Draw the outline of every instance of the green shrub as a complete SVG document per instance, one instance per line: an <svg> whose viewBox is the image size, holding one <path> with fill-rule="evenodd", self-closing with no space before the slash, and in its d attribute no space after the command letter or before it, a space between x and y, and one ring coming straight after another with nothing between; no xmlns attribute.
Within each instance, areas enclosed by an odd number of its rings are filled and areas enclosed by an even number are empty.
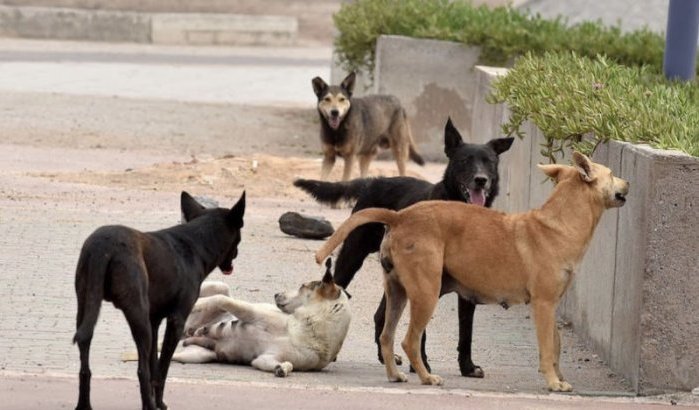
<svg viewBox="0 0 699 410"><path fill-rule="evenodd" d="M369 75L373 75L376 41L379 36L385 34L454 41L481 47L481 64L503 65L528 52L541 53L548 51L575 51L578 55L594 57L599 54L606 55L613 61L626 65L649 65L659 73L662 67L664 38L645 29L625 34L617 27L606 27L599 22L588 22L568 27L563 19L549 20L506 7L489 8L485 6L475 7L465 0L357 0L350 3L345 3L334 17L335 24L339 32L335 42L341 64L348 70L366 71Z"/></svg>
<svg viewBox="0 0 699 410"><path fill-rule="evenodd" d="M648 144L661 149L676 149L694 156L699 156L699 87L692 83L670 82L647 66L639 67L628 67L617 64L602 56L591 59L568 52L564 53L546 53L537 57L531 53L518 59L508 74L495 80L489 103L507 103L512 115L503 128L505 134L522 136L520 129L525 120L531 120L545 135L547 142L542 148L542 154L554 161L554 154L566 147L573 147L589 154L600 143L610 139ZM592 134L592 140L583 140L581 136Z"/></svg>

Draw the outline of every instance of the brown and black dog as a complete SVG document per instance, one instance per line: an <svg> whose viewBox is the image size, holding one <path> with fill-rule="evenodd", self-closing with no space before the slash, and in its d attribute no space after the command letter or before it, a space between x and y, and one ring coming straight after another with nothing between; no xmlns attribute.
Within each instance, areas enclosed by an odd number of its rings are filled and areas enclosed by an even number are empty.
<svg viewBox="0 0 699 410"><path fill-rule="evenodd" d="M370 163L377 154L379 147L392 149L400 175L405 175L405 169L408 158L421 165L425 164L423 158L417 153L405 111L396 97L391 95L372 95L361 98L352 98L355 81L355 73L350 73L339 86L329 85L319 77L312 78L312 86L318 100L317 105L321 126L320 134L323 153L321 180L327 180L338 155L344 159L343 181L349 180L356 156L358 157L361 177L365 177Z"/></svg>
<svg viewBox="0 0 699 410"><path fill-rule="evenodd" d="M433 313L441 293L452 291L484 303L513 304L531 302L539 347L540 367L550 391L572 391L572 386L564 380L559 368L560 341L555 322L556 307L571 281L604 210L624 205L628 191L628 182L614 176L609 169L576 152L573 156L574 166L556 164L539 166L547 176L556 181L556 188L542 208L518 214L506 214L482 207L450 201L424 201L398 212L379 208L366 209L353 214L316 253L316 261L322 261L358 226L378 221L388 226L381 247L381 263L385 270L384 283L387 300L386 320L381 339L382 357L393 357L393 344L396 327L406 303L410 299L410 321L408 331L402 345L423 384L442 385L442 378L427 371L420 355L420 339ZM406 376L398 370L393 360L385 360L389 381L406 381Z"/></svg>
<svg viewBox="0 0 699 410"><path fill-rule="evenodd" d="M182 335L186 319L198 297L201 283L212 270L218 266L225 275L233 272L232 260L237 256L245 207L245 192L231 210L220 208L206 209L185 192L181 193L181 209L187 223L158 231L145 233L121 225L105 226L99 228L87 238L82 248L76 271L75 285L78 303L77 328L73 341L78 344L81 364L78 410L90 409L90 385L89 350L102 300L110 301L124 313L138 351L138 375L143 410L167 409L163 399L164 387L172 355ZM162 319L168 319L159 360L157 356L157 332Z"/></svg>

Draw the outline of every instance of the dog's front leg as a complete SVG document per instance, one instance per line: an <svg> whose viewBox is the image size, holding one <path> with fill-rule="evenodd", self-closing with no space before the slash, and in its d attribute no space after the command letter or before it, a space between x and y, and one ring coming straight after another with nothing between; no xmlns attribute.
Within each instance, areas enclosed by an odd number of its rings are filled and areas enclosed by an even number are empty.
<svg viewBox="0 0 699 410"><path fill-rule="evenodd" d="M356 159L354 154L348 154L344 156L344 167L343 172L342 181L347 181L350 179L355 160Z"/></svg>
<svg viewBox="0 0 699 410"><path fill-rule="evenodd" d="M274 355L270 354L264 354L259 356L251 362L252 366L260 370L268 372L272 372L278 377L286 377L293 369L293 364L287 361L281 363Z"/></svg>
<svg viewBox="0 0 699 410"><path fill-rule="evenodd" d="M473 321L476 305L469 301L458 296L459 337L458 348L458 361L461 374L466 377L483 378L484 373L481 367L473 363L471 350L472 346Z"/></svg>
<svg viewBox="0 0 699 410"><path fill-rule="evenodd" d="M164 388L172 356L183 332L186 315L176 314L168 318L162 347L158 363L158 370L157 374L158 378L154 383L156 404L160 410L166 410L167 406L163 401L163 396Z"/></svg>
<svg viewBox="0 0 699 410"><path fill-rule="evenodd" d="M539 350L540 363L539 370L543 375L546 380L549 391L572 391L572 386L559 377L560 371L555 370L559 367L558 361L559 357L556 347L557 331L555 327L555 304L549 301L532 301L533 316L535 321Z"/></svg>
<svg viewBox="0 0 699 410"><path fill-rule="evenodd" d="M322 165L321 172L321 180L324 181L328 180L331 171L334 166L336 159L336 154L333 147L328 148L324 148Z"/></svg>

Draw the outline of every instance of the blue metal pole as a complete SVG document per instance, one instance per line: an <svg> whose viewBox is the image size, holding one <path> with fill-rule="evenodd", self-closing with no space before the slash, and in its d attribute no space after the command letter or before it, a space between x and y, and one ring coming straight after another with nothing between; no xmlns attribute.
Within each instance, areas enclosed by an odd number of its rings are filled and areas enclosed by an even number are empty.
<svg viewBox="0 0 699 410"><path fill-rule="evenodd" d="M664 73L667 78L689 81L693 80L696 74L696 65L697 45L699 41L699 0L670 0L666 34L666 46L664 58Z"/></svg>

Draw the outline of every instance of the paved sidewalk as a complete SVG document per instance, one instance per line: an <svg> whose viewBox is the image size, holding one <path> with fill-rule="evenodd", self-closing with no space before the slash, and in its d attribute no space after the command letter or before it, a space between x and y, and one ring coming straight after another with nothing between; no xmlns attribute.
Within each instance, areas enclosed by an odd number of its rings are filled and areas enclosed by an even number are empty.
<svg viewBox="0 0 699 410"><path fill-rule="evenodd" d="M74 269L82 242L99 225L121 223L145 230L159 229L179 222L179 191L158 188L138 189L60 182L54 175L61 172L120 171L160 163L170 163L196 156L249 155L252 151L285 156L306 156L306 161L319 168L317 151L293 141L292 128L300 141L317 143L317 125L311 117L313 102L310 80L323 67L297 60L316 60L321 50L300 50L297 55L258 49L206 50L179 48L135 48L131 45L106 46L100 51L92 45L0 41L0 187L0 362L0 396L12 398L12 408L71 406L77 392L78 350L70 343L75 325ZM444 388L421 387L413 374L408 384L388 384L373 341L373 314L382 292L378 258L371 256L350 288L354 318L338 361L317 373L295 373L283 380L243 366L172 364L171 378L168 394L172 403L203 403L210 397L218 398L211 408L239 403L245 408L298 399L303 405L371 402L393 404L397 396L407 408L443 407L472 403L477 408L486 408L492 400L499 407L532 408L571 402L573 406L611 408L599 400L547 393L537 369L538 353L528 306L515 306L506 311L498 306L478 307L475 318L474 360L485 368L485 379L465 379L458 374L456 299L452 294L443 298L428 329L428 354L435 373L445 376ZM324 270L313 263L313 254L321 242L288 237L279 231L277 220L288 209L327 217L335 226L346 218L350 210L322 208L309 198L270 196L250 196L241 246L233 276L224 278L216 270L210 278L229 282L234 296L254 302L271 302L273 294L320 276ZM122 314L104 302L93 342L91 362L97 397L109 408L134 408L136 363L120 361L123 353L135 350ZM631 407L643 401L631 398L628 385L582 343L569 328L562 329L562 370L579 396L617 396L611 403L624 403ZM215 197L223 205L232 205L242 189L226 186ZM263 66L268 83L258 84L258 65L242 67L241 59L274 61ZM422 169L410 167L434 182L444 166L436 163ZM111 64L134 65L133 77L108 68ZM235 101L282 105L284 109L233 105ZM698 401L682 393L671 397L683 404ZM36 63L43 45L55 54ZM371 167L396 169L394 162L378 162ZM188 72L186 80L172 82L174 73ZM164 56L189 63L163 63ZM221 96L228 103L212 104L197 101L214 101ZM469 394L484 401L461 401ZM72 73L64 64L73 64L80 74ZM99 76L113 73L100 85ZM89 62L101 58L121 61ZM669 403L670 398L658 398L659 403ZM405 321L397 332L405 333ZM213 65L211 59L227 60ZM64 58L72 63L51 60Z"/></svg>

